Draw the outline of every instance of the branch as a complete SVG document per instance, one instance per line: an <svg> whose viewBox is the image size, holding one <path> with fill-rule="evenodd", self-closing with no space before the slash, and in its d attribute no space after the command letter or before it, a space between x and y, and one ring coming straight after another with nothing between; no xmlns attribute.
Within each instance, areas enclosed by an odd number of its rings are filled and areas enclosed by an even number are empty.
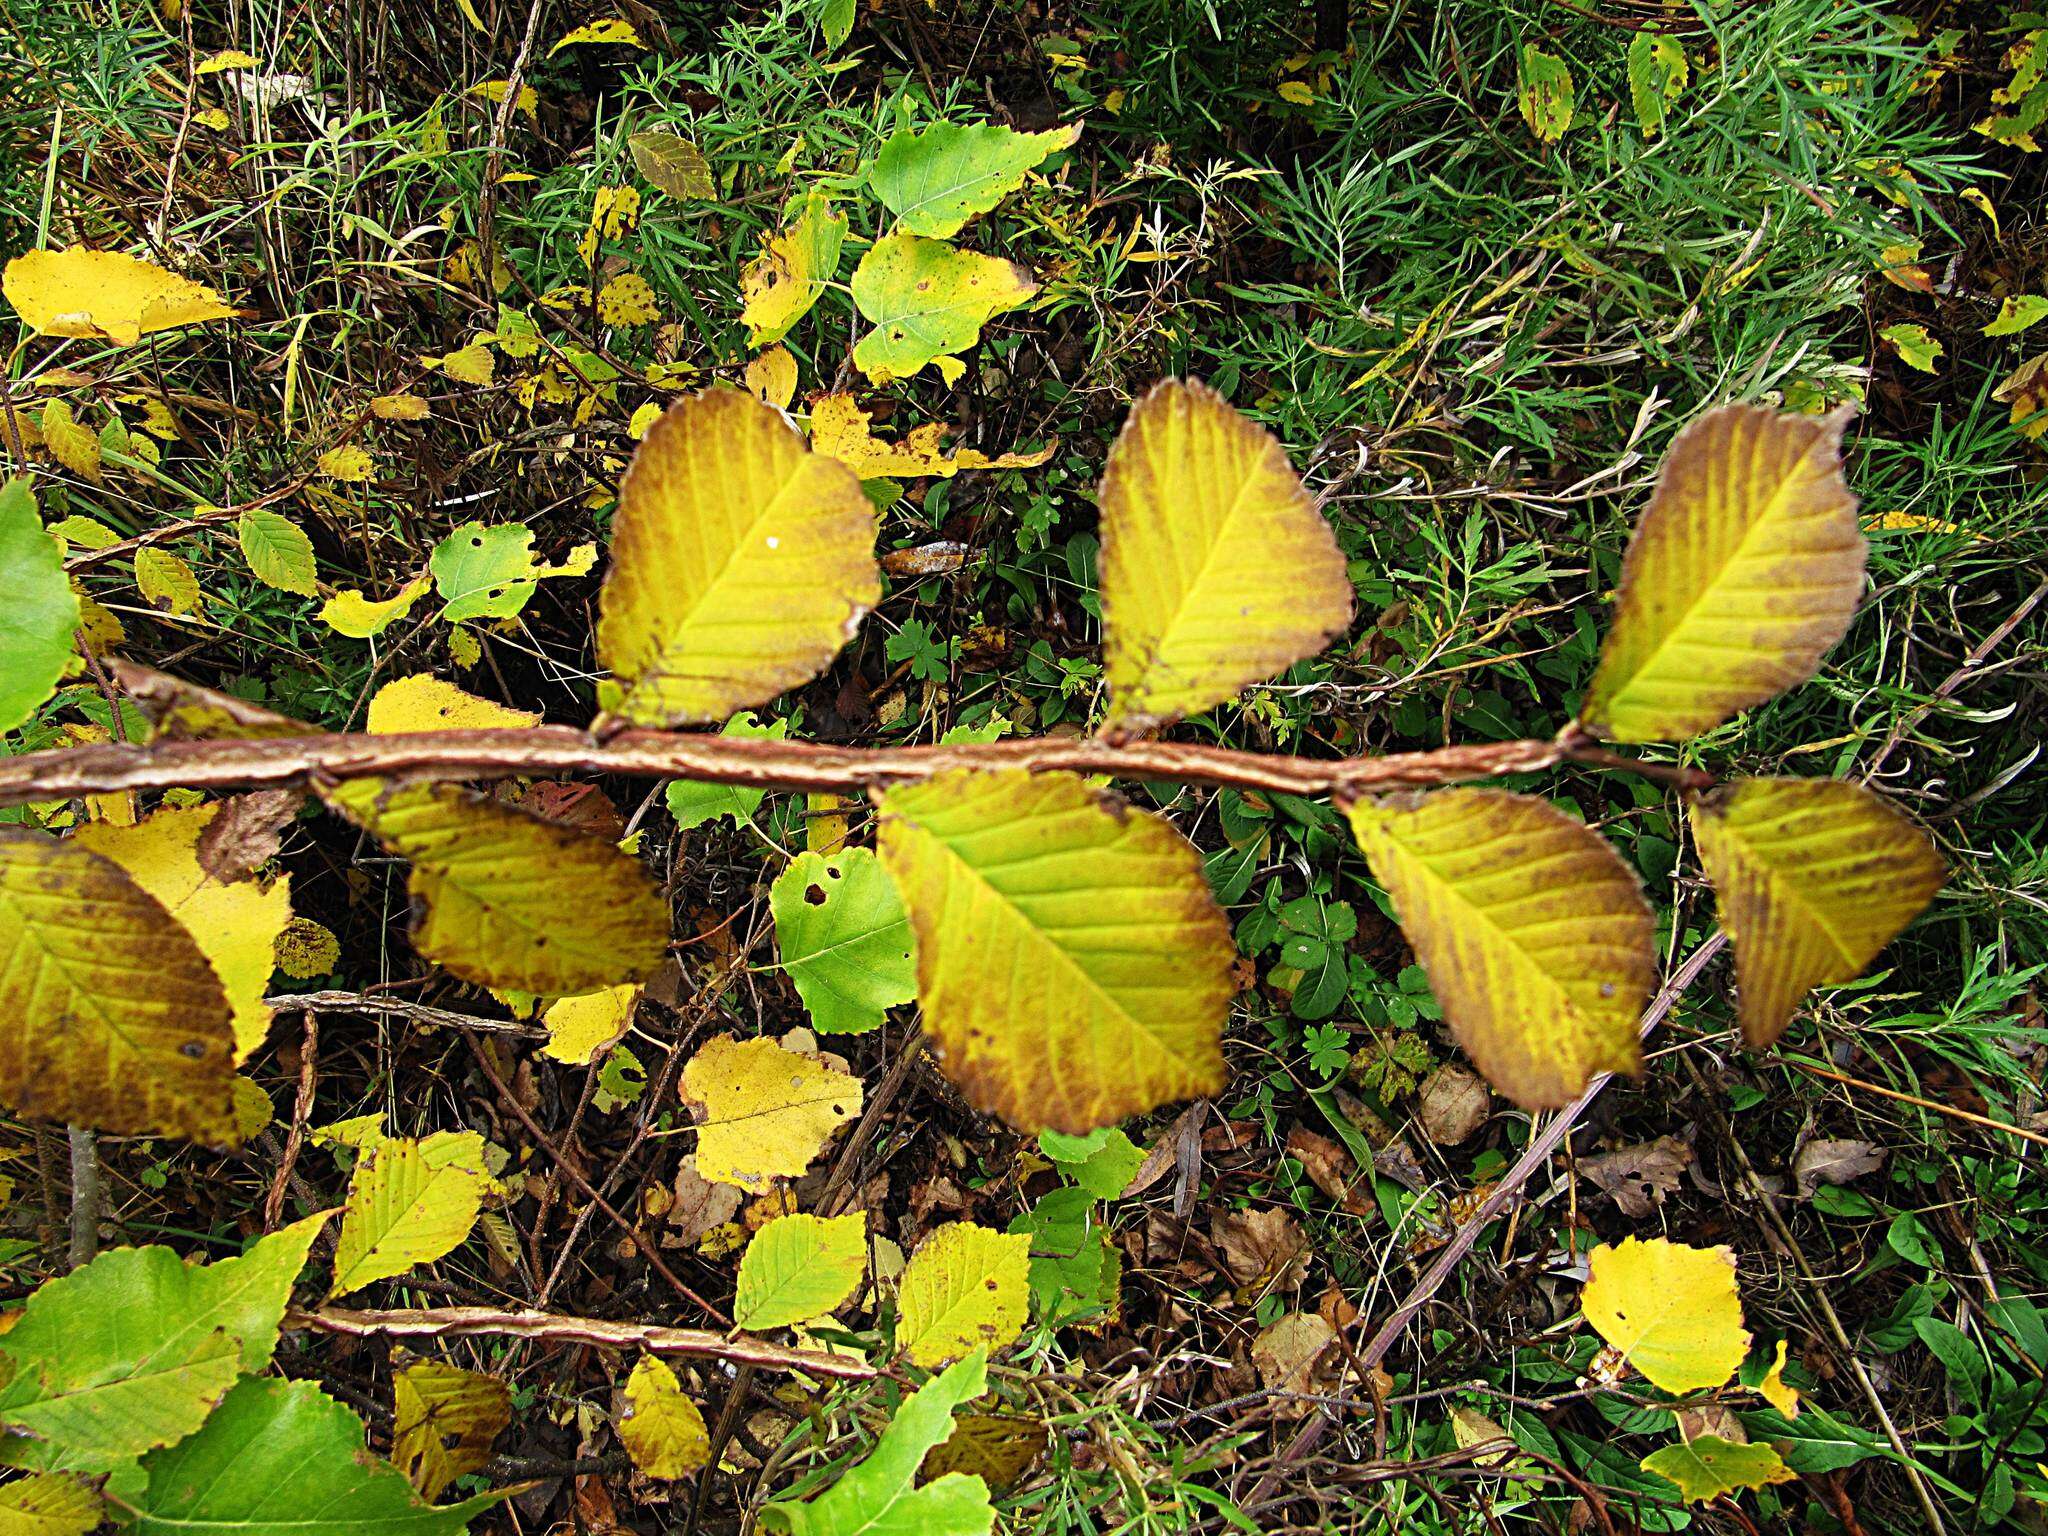
<svg viewBox="0 0 2048 1536"><path fill-rule="evenodd" d="M871 1379L883 1373L859 1357L786 1347L749 1338L729 1339L717 1333L645 1323L593 1319L532 1310L461 1306L425 1309L355 1310L327 1307L311 1311L292 1309L283 1320L285 1329L364 1337L376 1336L449 1338L476 1335L498 1335L617 1349L642 1349L655 1354L720 1359L739 1365L853 1380Z"/></svg>
<svg viewBox="0 0 2048 1536"><path fill-rule="evenodd" d="M515 730L453 730L400 734L320 733L251 740L163 740L140 746L113 743L40 751L0 762L0 806L105 793L185 788L220 792L293 787L365 779L472 781L589 773L660 779L679 778L762 789L842 792L875 789L960 769L1054 770L1345 800L1380 791L1430 787L1551 768L1565 756L1557 742L1534 740L1476 744L1373 758L1318 760L1187 743L1051 736L982 743L873 748L635 730L600 740L575 727L544 725Z"/></svg>

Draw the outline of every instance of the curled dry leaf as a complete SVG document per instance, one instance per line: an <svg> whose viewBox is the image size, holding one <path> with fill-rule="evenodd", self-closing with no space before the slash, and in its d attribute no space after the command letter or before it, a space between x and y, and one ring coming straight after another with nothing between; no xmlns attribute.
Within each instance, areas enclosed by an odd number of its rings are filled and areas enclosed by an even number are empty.
<svg viewBox="0 0 2048 1536"><path fill-rule="evenodd" d="M1229 1276L1253 1302L1270 1293L1296 1291L1306 1276L1311 1253L1308 1239L1292 1214L1277 1206L1221 1212L1210 1219L1210 1236Z"/></svg>

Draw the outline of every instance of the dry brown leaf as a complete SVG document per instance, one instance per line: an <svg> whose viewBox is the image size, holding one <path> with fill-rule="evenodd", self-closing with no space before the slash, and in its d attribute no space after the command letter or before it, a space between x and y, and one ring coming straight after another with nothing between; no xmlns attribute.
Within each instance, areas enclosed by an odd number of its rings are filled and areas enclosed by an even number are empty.
<svg viewBox="0 0 2048 1536"><path fill-rule="evenodd" d="M1484 1125L1491 1112L1491 1094L1484 1080L1476 1073L1454 1063L1436 1069L1422 1085L1419 1095L1419 1114L1425 1136L1436 1145L1460 1146Z"/></svg>
<svg viewBox="0 0 2048 1536"><path fill-rule="evenodd" d="M1691 1147L1675 1136L1664 1136L1655 1140L1578 1160L1577 1172L1612 1198L1623 1214L1638 1220L1653 1215L1667 1193L1676 1190L1693 1158Z"/></svg>

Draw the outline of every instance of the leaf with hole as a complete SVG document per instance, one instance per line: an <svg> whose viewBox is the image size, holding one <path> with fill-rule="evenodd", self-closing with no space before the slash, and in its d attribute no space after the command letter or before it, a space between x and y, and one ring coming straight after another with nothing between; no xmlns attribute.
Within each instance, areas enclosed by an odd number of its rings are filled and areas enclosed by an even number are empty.
<svg viewBox="0 0 2048 1536"><path fill-rule="evenodd" d="M833 212L828 196L814 190L793 201L785 213L785 228L764 238L763 251L741 272L742 322L748 326L748 346L758 349L780 340L808 313L835 277L847 227L846 215Z"/></svg>
<svg viewBox="0 0 2048 1536"><path fill-rule="evenodd" d="M908 912L916 947L919 999L943 1069L977 1108L998 1112L1020 1129L1083 1133L1176 1100L1218 1092L1226 1078L1219 1040L1232 994L1235 947L1191 845L1171 826L1070 773L955 771L892 788L883 797L879 856Z"/></svg>
<svg viewBox="0 0 2048 1536"><path fill-rule="evenodd" d="M1232 700L1245 686L1274 677L1345 630L1352 614L1352 588L1336 540L1275 439L1202 383L1169 380L1156 386L1135 405L1109 455L1098 497L1102 508L1101 588L1105 665L1112 693L1111 722L1142 730Z"/></svg>
<svg viewBox="0 0 2048 1536"><path fill-rule="evenodd" d="M1783 1033L1800 1001L1816 985L1853 981L1945 884L1946 868L1927 837L1902 814L1862 786L1840 781L1765 778L1739 781L1691 803L1690 816L1702 866L1716 890L1720 920L1735 948L1739 1017L1746 1040L1755 1049L1770 1045Z"/></svg>
<svg viewBox="0 0 2048 1536"><path fill-rule="evenodd" d="M1655 492L1628 545L1617 608L1580 716L1587 729L1614 741L1637 742L1688 739L1806 680L1847 629L1862 588L1866 546L1840 465L1839 445L1849 417L1845 409L1819 418L1730 405L1707 413L1678 434L1660 469Z"/></svg>
<svg viewBox="0 0 2048 1536"><path fill-rule="evenodd" d="M522 524L489 525L472 523L460 526L438 543L429 556L429 568L444 606L440 616L445 623L455 624L483 618L502 619L519 615L543 578L586 575L596 564L596 545L579 545L560 566L537 562L532 552L533 531Z"/></svg>
<svg viewBox="0 0 2048 1536"><path fill-rule="evenodd" d="M1639 126L1646 138L1655 138L1663 133L1669 105L1683 93L1689 81L1689 64L1682 45L1676 38L1645 28L1634 33L1626 52L1626 71L1629 89Z"/></svg>
<svg viewBox="0 0 2048 1536"><path fill-rule="evenodd" d="M808 851L798 854L770 889L770 907L783 966L796 987L814 1027L821 1034L861 1033L881 1026L888 1009L916 998L916 970L908 917L894 887L873 850L854 847L826 857Z"/></svg>
<svg viewBox="0 0 2048 1536"><path fill-rule="evenodd" d="M1039 286L1024 267L900 230L875 241L856 268L850 285L857 309L875 326L854 347L853 360L874 385L909 378L934 363L946 382L956 382L966 367L957 355L976 344L988 319L1029 302Z"/></svg>
<svg viewBox="0 0 2048 1536"><path fill-rule="evenodd" d="M635 724L673 726L722 721L739 708L763 704L813 677L833 659L881 593L874 553L875 515L855 476L838 462L815 454L779 412L737 389L717 385L670 408L639 447L623 483L598 628L598 653L624 690L611 711Z"/></svg>

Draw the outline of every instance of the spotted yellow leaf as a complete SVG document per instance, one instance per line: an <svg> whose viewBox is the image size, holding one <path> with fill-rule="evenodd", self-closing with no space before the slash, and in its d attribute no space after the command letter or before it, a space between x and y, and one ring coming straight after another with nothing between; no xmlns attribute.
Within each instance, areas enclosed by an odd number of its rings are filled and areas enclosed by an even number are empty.
<svg viewBox="0 0 2048 1536"><path fill-rule="evenodd" d="M597 639L599 656L624 689L614 712L637 724L674 726L717 722L808 680L831 661L880 594L873 510L851 470L812 451L779 412L745 393L718 385L671 406L638 449L620 490L609 575L603 588Z"/></svg>
<svg viewBox="0 0 2048 1536"><path fill-rule="evenodd" d="M684 1394L672 1368L654 1354L643 1354L625 1385L623 1407L616 1427L636 1468L653 1478L675 1480L704 1466L709 1458L709 1438L699 1407Z"/></svg>
<svg viewBox="0 0 2048 1536"><path fill-rule="evenodd" d="M371 699L366 716L366 727L373 735L453 729L509 729L535 725L540 718L539 714L511 708L479 697L429 674L415 674L384 684Z"/></svg>
<svg viewBox="0 0 2048 1536"><path fill-rule="evenodd" d="M749 328L748 346L758 348L782 339L810 310L835 276L847 228L846 215L834 212L826 195L811 191L791 204L783 231L764 238L763 252L743 269L739 285L743 302L741 319Z"/></svg>
<svg viewBox="0 0 2048 1536"><path fill-rule="evenodd" d="M810 421L813 449L846 463L863 480L885 477L924 477L951 478L964 470L1031 468L1048 462L1055 450L1054 444L1033 452L990 455L969 447L946 453L943 444L945 424L934 422L918 426L899 442L889 442L872 435L870 417L849 394L830 394L813 401Z"/></svg>
<svg viewBox="0 0 2048 1536"><path fill-rule="evenodd" d="M748 363L745 373L746 389L765 403L779 409L786 409L794 396L798 380L798 369L795 359L785 346L776 345L759 354ZM813 448L820 446L814 441Z"/></svg>
<svg viewBox="0 0 2048 1536"><path fill-rule="evenodd" d="M1555 1108L1569 1102L1600 1072L1635 1072L1639 1065L1637 1019L1655 980L1654 922L1636 877L1598 834L1541 799L1490 789L1456 789L1355 804L1350 822L1375 878L1387 889L1456 1039L1495 1088L1526 1108Z"/></svg>
<svg viewBox="0 0 2048 1536"><path fill-rule="evenodd" d="M0 1528L14 1536L87 1536L107 1519L107 1509L91 1481L81 1475L62 1472L35 1473L0 1487Z"/></svg>
<svg viewBox="0 0 2048 1536"><path fill-rule="evenodd" d="M1220 1037L1232 994L1235 948L1192 846L1168 824L1066 773L952 772L890 789L883 800L879 853L909 915L917 953L918 996L943 1069L977 1108L998 1112L1020 1129L1083 1133L1179 1099L1214 1093L1225 1083Z"/></svg>
<svg viewBox="0 0 2048 1536"><path fill-rule="evenodd" d="M661 315L653 289L643 276L628 272L611 277L597 293L596 308L599 322L608 326L634 327L656 323Z"/></svg>
<svg viewBox="0 0 2048 1536"><path fill-rule="evenodd" d="M935 1367L984 1347L991 1353L1014 1341L1022 1331L1030 1293L1030 1235L1003 1234L968 1222L953 1222L937 1228L920 1243L899 1279L897 1346L913 1364Z"/></svg>
<svg viewBox="0 0 2048 1536"><path fill-rule="evenodd" d="M1703 1503L1734 1493L1797 1480L1799 1474L1787 1465L1776 1448L1768 1444L1731 1441L1715 1435L1700 1435L1687 1442L1666 1446L1641 1459L1641 1468L1677 1485L1686 1503Z"/></svg>
<svg viewBox="0 0 2048 1536"><path fill-rule="evenodd" d="M355 445L343 445L323 451L317 459L316 468L319 474L335 480L349 482L366 482L374 474L375 462L369 451Z"/></svg>
<svg viewBox="0 0 2048 1536"><path fill-rule="evenodd" d="M1630 1238L1617 1246L1599 1245L1590 1254L1590 1276L1581 1300L1586 1320L1598 1334L1656 1387L1673 1394L1722 1386L1734 1373L1749 1350L1750 1334L1743 1328L1733 1252L1726 1247L1694 1248L1659 1239Z"/></svg>
<svg viewBox="0 0 2048 1536"><path fill-rule="evenodd" d="M122 346L134 346L144 334L235 316L238 312L213 289L133 256L74 247L60 251L30 251L9 262L0 281L6 297L29 326L40 335L108 339Z"/></svg>
<svg viewBox="0 0 2048 1536"><path fill-rule="evenodd" d="M542 1021L551 1033L542 1048L542 1054L569 1065L586 1065L624 1036L631 1022L634 1006L643 988L637 984L628 984L555 1000L543 1012Z"/></svg>
<svg viewBox="0 0 2048 1536"><path fill-rule="evenodd" d="M1692 803L1690 817L1703 867L1716 889L1720 919L1735 949L1740 1020L1747 1043L1762 1049L1784 1032L1800 1000L1816 985L1852 981L1928 903L1946 880L1943 862L1923 833L1875 793L1844 781L1764 778L1737 782Z"/></svg>
<svg viewBox="0 0 2048 1536"><path fill-rule="evenodd" d="M995 315L1020 307L1036 294L1039 286L1028 271L1012 262L899 230L877 240L857 265L850 284L857 309L875 326L854 346L853 361L875 384L908 378L934 362L949 383L965 369L956 355L978 343L983 325Z"/></svg>
<svg viewBox="0 0 2048 1536"><path fill-rule="evenodd" d="M510 1388L497 1378L435 1361L421 1360L393 1373L392 1461L426 1500L432 1501L459 1476L480 1472L489 1461L491 1444L512 1420Z"/></svg>
<svg viewBox="0 0 2048 1536"><path fill-rule="evenodd" d="M1349 625L1353 593L1336 540L1274 438L1201 383L1169 380L1155 387L1134 407L1110 454L1101 485L1104 646L1114 722L1137 728L1166 723L1225 701L1316 651Z"/></svg>
<svg viewBox="0 0 2048 1536"><path fill-rule="evenodd" d="M1866 547L1838 459L1847 408L1821 418L1730 405L1708 413L1681 432L1665 458L1653 496L1627 549L1615 621L1604 643L1582 712L1585 727L1608 739L1631 742L1688 739L1807 679L1850 623L1862 585Z"/></svg>
<svg viewBox="0 0 2048 1536"><path fill-rule="evenodd" d="M723 1034L706 1043L683 1069L683 1096L699 1109L696 1167L702 1178L760 1193L770 1190L775 1179L800 1177L836 1132L853 1124L864 1098L858 1079L768 1039L738 1041Z"/></svg>
<svg viewBox="0 0 2048 1536"><path fill-rule="evenodd" d="M138 588L144 600L158 611L175 615L198 615L203 607L203 593L197 577L187 562L169 551L156 547L147 547L135 552L134 566Z"/></svg>

